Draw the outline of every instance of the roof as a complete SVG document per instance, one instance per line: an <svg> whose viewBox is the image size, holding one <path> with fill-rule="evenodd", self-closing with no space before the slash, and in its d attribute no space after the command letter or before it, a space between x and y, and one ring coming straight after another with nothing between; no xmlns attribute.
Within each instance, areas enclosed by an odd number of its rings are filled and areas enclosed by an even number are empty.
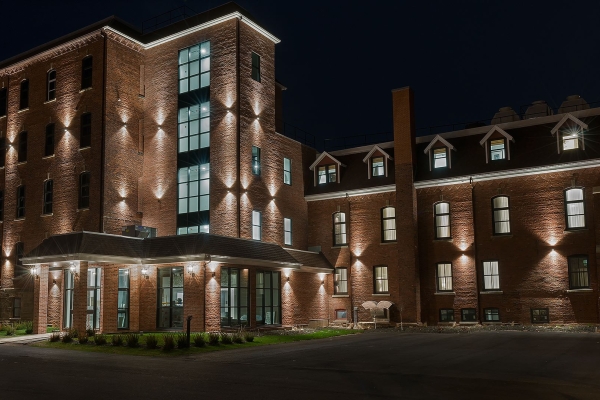
<svg viewBox="0 0 600 400"><path fill-rule="evenodd" d="M337 164L345 167L346 166L342 163L336 158L332 156L332 155L325 151L323 151L316 159L313 163L308 169L312 171L321 161L327 157L329 158Z"/></svg>
<svg viewBox="0 0 600 400"><path fill-rule="evenodd" d="M292 249L286 248L285 250L295 259L305 267L307 267L302 269L308 269L313 270L316 272L331 272L334 268L324 255L320 252L315 252Z"/></svg>
<svg viewBox="0 0 600 400"><path fill-rule="evenodd" d="M425 149L423 153L428 153L434 144L438 142L438 141L442 143L448 148L451 150L455 150L456 152L456 148L441 136L437 134L434 138Z"/></svg>
<svg viewBox="0 0 600 400"><path fill-rule="evenodd" d="M486 135L481 139L479 143L483 146L484 144L490 137L494 132L498 132L502 135L508 140L515 142L514 138L501 128L496 125L495 124Z"/></svg>

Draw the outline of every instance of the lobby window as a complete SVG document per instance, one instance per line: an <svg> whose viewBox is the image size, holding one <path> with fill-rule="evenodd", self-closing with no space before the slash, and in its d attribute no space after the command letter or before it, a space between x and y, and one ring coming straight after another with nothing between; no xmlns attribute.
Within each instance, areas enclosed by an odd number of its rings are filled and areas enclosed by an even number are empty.
<svg viewBox="0 0 600 400"><path fill-rule="evenodd" d="M250 293L248 289L248 269L228 268L221 268L221 293L220 297L221 319L221 326L224 327L247 325L250 323L249 318L249 297ZM258 314L256 319L259 320ZM257 290L257 298L258 296L258 288Z"/></svg>
<svg viewBox="0 0 600 400"><path fill-rule="evenodd" d="M570 289L578 289L589 288L590 286L589 272L588 257L584 255L577 255L568 257L569 283Z"/></svg>
<svg viewBox="0 0 600 400"><path fill-rule="evenodd" d="M252 79L258 82L261 82L261 75L260 60L260 56L252 51L252 68L251 73Z"/></svg>
<svg viewBox="0 0 600 400"><path fill-rule="evenodd" d="M20 110L27 109L29 106L29 80L26 79L21 82L20 87L20 95L19 108Z"/></svg>
<svg viewBox="0 0 600 400"><path fill-rule="evenodd" d="M483 290L500 290L499 278L498 261L484 261L483 264Z"/></svg>
<svg viewBox="0 0 600 400"><path fill-rule="evenodd" d="M287 245L292 245L292 220L289 218L284 218L284 244Z"/></svg>
<svg viewBox="0 0 600 400"><path fill-rule="evenodd" d="M491 140L490 143L490 158L492 161L499 160L503 160L506 158L505 147L505 139L499 139L495 140Z"/></svg>
<svg viewBox="0 0 600 400"><path fill-rule="evenodd" d="M335 267L335 273L334 278L335 276L334 289L334 294L339 295L344 295L348 294L348 269L345 267Z"/></svg>
<svg viewBox="0 0 600 400"><path fill-rule="evenodd" d="M374 278L374 294L384 294L389 293L388 278L388 266L375 266L373 274Z"/></svg>
<svg viewBox="0 0 600 400"><path fill-rule="evenodd" d="M27 269L22 263L22 259L25 255L25 250L24 243L19 241L15 243L14 250L14 276L17 277L27 274Z"/></svg>
<svg viewBox="0 0 600 400"><path fill-rule="evenodd" d="M92 117L91 113L83 113L80 118L80 148L85 148L91 146L92 122Z"/></svg>
<svg viewBox="0 0 600 400"><path fill-rule="evenodd" d="M341 212L337 212L333 214L333 230L334 246L339 246L347 244L347 237L346 222L345 213Z"/></svg>
<svg viewBox="0 0 600 400"><path fill-rule="evenodd" d="M1 88L0 91L0 117L6 116L7 114L7 107L8 103L7 98L7 88Z"/></svg>
<svg viewBox="0 0 600 400"><path fill-rule="evenodd" d="M493 220L493 231L494 235L505 235L511 233L510 222L510 213L509 198L506 196L497 196L492 198Z"/></svg>
<svg viewBox="0 0 600 400"><path fill-rule="evenodd" d="M46 101L50 101L55 99L56 97L56 71L54 70L50 70L47 74L47 84Z"/></svg>
<svg viewBox="0 0 600 400"><path fill-rule="evenodd" d="M252 173L255 175L260 176L261 174L261 151L260 147L252 146Z"/></svg>
<svg viewBox="0 0 600 400"><path fill-rule="evenodd" d="M129 269L119 269L118 274L118 298L117 321L117 329L129 329L129 314L130 292L130 284Z"/></svg>
<svg viewBox="0 0 600 400"><path fill-rule="evenodd" d="M382 157L373 157L372 160L372 176L374 177L379 176L383 176L385 175L384 164L384 158Z"/></svg>
<svg viewBox="0 0 600 400"><path fill-rule="evenodd" d="M254 210L252 212L252 239L257 240L261 240L262 232L262 216L260 211Z"/></svg>
<svg viewBox="0 0 600 400"><path fill-rule="evenodd" d="M82 59L81 70L81 90L93 87L92 86L93 60L93 56L88 56Z"/></svg>
<svg viewBox="0 0 600 400"><path fill-rule="evenodd" d="M28 142L28 132L24 131L18 134L18 161L19 163L28 161L27 160Z"/></svg>
<svg viewBox="0 0 600 400"><path fill-rule="evenodd" d="M158 301L157 321L158 328L166 329L173 328L183 328L183 324L184 318L183 314L184 308L184 271L183 267L158 268Z"/></svg>
<svg viewBox="0 0 600 400"><path fill-rule="evenodd" d="M584 193L583 188L572 188L565 190L565 205L566 225L567 229L574 229L585 228L585 216Z"/></svg>
<svg viewBox="0 0 600 400"><path fill-rule="evenodd" d="M209 226L210 225L207 224L203 225L195 226L183 227L179 227L177 233L179 235L191 234L204 233L209 233Z"/></svg>
<svg viewBox="0 0 600 400"><path fill-rule="evenodd" d="M473 322L477 320L476 317L476 309L472 308L463 308L465 309L461 309L461 321L464 322Z"/></svg>
<svg viewBox="0 0 600 400"><path fill-rule="evenodd" d="M87 304L86 325L86 329L98 330L100 327L101 294L101 276L102 268L89 268L87 271Z"/></svg>
<svg viewBox="0 0 600 400"><path fill-rule="evenodd" d="M453 288L452 271L452 267L451 263L437 263L437 288L438 292L452 292Z"/></svg>
<svg viewBox="0 0 600 400"><path fill-rule="evenodd" d="M210 194L210 164L206 163L198 166L194 166L186 168L180 168L178 172L178 213L181 214L209 210L210 206L209 198ZM188 232L191 233L198 233L196 232Z"/></svg>
<svg viewBox="0 0 600 400"><path fill-rule="evenodd" d="M53 210L53 180L49 179L44 182L43 187L43 214L47 215L48 214L52 214Z"/></svg>
<svg viewBox="0 0 600 400"><path fill-rule="evenodd" d="M45 137L44 156L46 157L54 155L55 149L55 124L51 123L46 126L45 131Z"/></svg>
<svg viewBox="0 0 600 400"><path fill-rule="evenodd" d="M575 131L575 132L568 133L563 135L562 138L562 143L563 151L578 149L579 147L579 132Z"/></svg>
<svg viewBox="0 0 600 400"><path fill-rule="evenodd" d="M78 205L78 209L85 209L89 208L90 188L90 176L91 178L90 172L84 172L79 175L79 182Z"/></svg>
<svg viewBox="0 0 600 400"><path fill-rule="evenodd" d="M439 202L434 205L434 213L435 235L435 239L443 239L451 237L450 216L450 206L448 202Z"/></svg>
<svg viewBox="0 0 600 400"><path fill-rule="evenodd" d="M396 229L395 208L390 206L381 209L381 215L382 237L382 242L396 242Z"/></svg>
<svg viewBox="0 0 600 400"><path fill-rule="evenodd" d="M439 312L439 321L442 322L452 322L455 320L454 317L454 309L440 309Z"/></svg>
<svg viewBox="0 0 600 400"><path fill-rule="evenodd" d="M22 185L17 188L16 195L16 218L18 219L25 218L25 187L26 186Z"/></svg>
<svg viewBox="0 0 600 400"><path fill-rule="evenodd" d="M179 153L195 150L202 148L206 148L210 146L210 102L205 102L198 105L180 108L178 115L178 137Z"/></svg>
<svg viewBox="0 0 600 400"><path fill-rule="evenodd" d="M533 324L544 323L549 323L549 309L547 308L532 308L531 311L531 321Z"/></svg>
<svg viewBox="0 0 600 400"><path fill-rule="evenodd" d="M281 293L280 289L281 273L276 271L256 272L256 322L260 325L276 325L281 324Z"/></svg>
<svg viewBox="0 0 600 400"><path fill-rule="evenodd" d="M2 221L4 220L3 215L4 217L4 191L2 190L0 190L0 221Z"/></svg>
<svg viewBox="0 0 600 400"><path fill-rule="evenodd" d="M21 298L15 297L14 299L13 297L12 312L12 318L20 319L21 317Z"/></svg>
<svg viewBox="0 0 600 400"><path fill-rule="evenodd" d="M498 322L500 321L499 310L498 308L485 308L484 311L484 321L487 322Z"/></svg>
<svg viewBox="0 0 600 400"><path fill-rule="evenodd" d="M207 41L179 51L179 92L180 94L210 86L210 42Z"/></svg>
<svg viewBox="0 0 600 400"><path fill-rule="evenodd" d="M337 182L337 176L336 165L328 165L326 166L320 166L318 169L318 182L319 184L323 184Z"/></svg>
<svg viewBox="0 0 600 400"><path fill-rule="evenodd" d="M287 158L284 158L283 169L283 180L284 184L290 185L292 184L291 165L291 159Z"/></svg>
<svg viewBox="0 0 600 400"><path fill-rule="evenodd" d="M433 155L434 159L434 168L443 168L447 167L448 163L447 162L447 148L436 148L438 149L434 149Z"/></svg>
<svg viewBox="0 0 600 400"><path fill-rule="evenodd" d="M64 273L64 294L63 317L63 324L64 328L71 328L73 321L73 309L74 287L74 278L75 272L65 268Z"/></svg>

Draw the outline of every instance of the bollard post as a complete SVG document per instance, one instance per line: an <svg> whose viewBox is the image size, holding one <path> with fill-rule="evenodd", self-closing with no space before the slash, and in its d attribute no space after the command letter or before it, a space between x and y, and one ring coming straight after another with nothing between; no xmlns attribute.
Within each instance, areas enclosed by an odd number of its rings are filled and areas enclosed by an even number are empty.
<svg viewBox="0 0 600 400"><path fill-rule="evenodd" d="M358 329L358 307L354 307L353 314L354 324L353 329Z"/></svg>
<svg viewBox="0 0 600 400"><path fill-rule="evenodd" d="M190 332L192 316L191 315L187 317L187 346L190 347Z"/></svg>

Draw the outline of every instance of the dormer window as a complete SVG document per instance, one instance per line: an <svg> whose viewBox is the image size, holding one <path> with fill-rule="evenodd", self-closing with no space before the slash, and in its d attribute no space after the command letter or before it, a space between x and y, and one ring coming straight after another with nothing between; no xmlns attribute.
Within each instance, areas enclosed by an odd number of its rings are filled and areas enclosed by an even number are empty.
<svg viewBox="0 0 600 400"><path fill-rule="evenodd" d="M346 166L326 152L322 152L317 158L313 164L309 168L314 173L314 186L327 184L328 183L340 183L340 167Z"/></svg>
<svg viewBox="0 0 600 400"><path fill-rule="evenodd" d="M435 137L424 150L424 153L428 155L430 171L437 169L452 168L451 150L457 151L455 147L445 139L439 135L436 135Z"/></svg>
<svg viewBox="0 0 600 400"><path fill-rule="evenodd" d="M560 154L561 150L564 151L575 150L581 148L585 150L584 132L589 126L568 112L557 124L551 131L551 135L556 135L557 141L557 153Z"/></svg>
<svg viewBox="0 0 600 400"><path fill-rule="evenodd" d="M384 158L382 157L374 157L372 160L372 176L382 176L385 174L384 169Z"/></svg>
<svg viewBox="0 0 600 400"><path fill-rule="evenodd" d="M337 178L336 165L328 165L326 166L320 166L318 170L318 183L321 184L332 183L337 181Z"/></svg>
<svg viewBox="0 0 600 400"><path fill-rule="evenodd" d="M490 141L490 159L493 161L499 160L503 160L506 158L505 149L505 139L499 139L495 140Z"/></svg>
<svg viewBox="0 0 600 400"><path fill-rule="evenodd" d="M572 133L563 135L562 141L563 143L563 151L571 150L580 148L579 147L579 136L577 132Z"/></svg>
<svg viewBox="0 0 600 400"><path fill-rule="evenodd" d="M515 142L514 138L501 128L496 125L495 124L479 143L486 149L486 164L490 161L510 160L510 142Z"/></svg>
<svg viewBox="0 0 600 400"><path fill-rule="evenodd" d="M377 145L375 145L363 159L363 162L367 164L368 177L369 179L372 177L388 176L388 161L393 159L387 152Z"/></svg>
<svg viewBox="0 0 600 400"><path fill-rule="evenodd" d="M437 148L439 149L434 149L433 155L434 161L434 168L445 168L448 166L447 159L447 149L445 148Z"/></svg>

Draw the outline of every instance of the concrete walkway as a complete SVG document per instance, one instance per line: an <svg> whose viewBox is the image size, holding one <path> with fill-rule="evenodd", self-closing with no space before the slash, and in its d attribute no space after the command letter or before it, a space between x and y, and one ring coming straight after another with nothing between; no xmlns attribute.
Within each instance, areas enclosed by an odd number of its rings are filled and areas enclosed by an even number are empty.
<svg viewBox="0 0 600 400"><path fill-rule="evenodd" d="M39 341L47 340L51 334L49 332L44 334L35 334L29 335L13 336L9 336L0 338L0 344L27 344Z"/></svg>

